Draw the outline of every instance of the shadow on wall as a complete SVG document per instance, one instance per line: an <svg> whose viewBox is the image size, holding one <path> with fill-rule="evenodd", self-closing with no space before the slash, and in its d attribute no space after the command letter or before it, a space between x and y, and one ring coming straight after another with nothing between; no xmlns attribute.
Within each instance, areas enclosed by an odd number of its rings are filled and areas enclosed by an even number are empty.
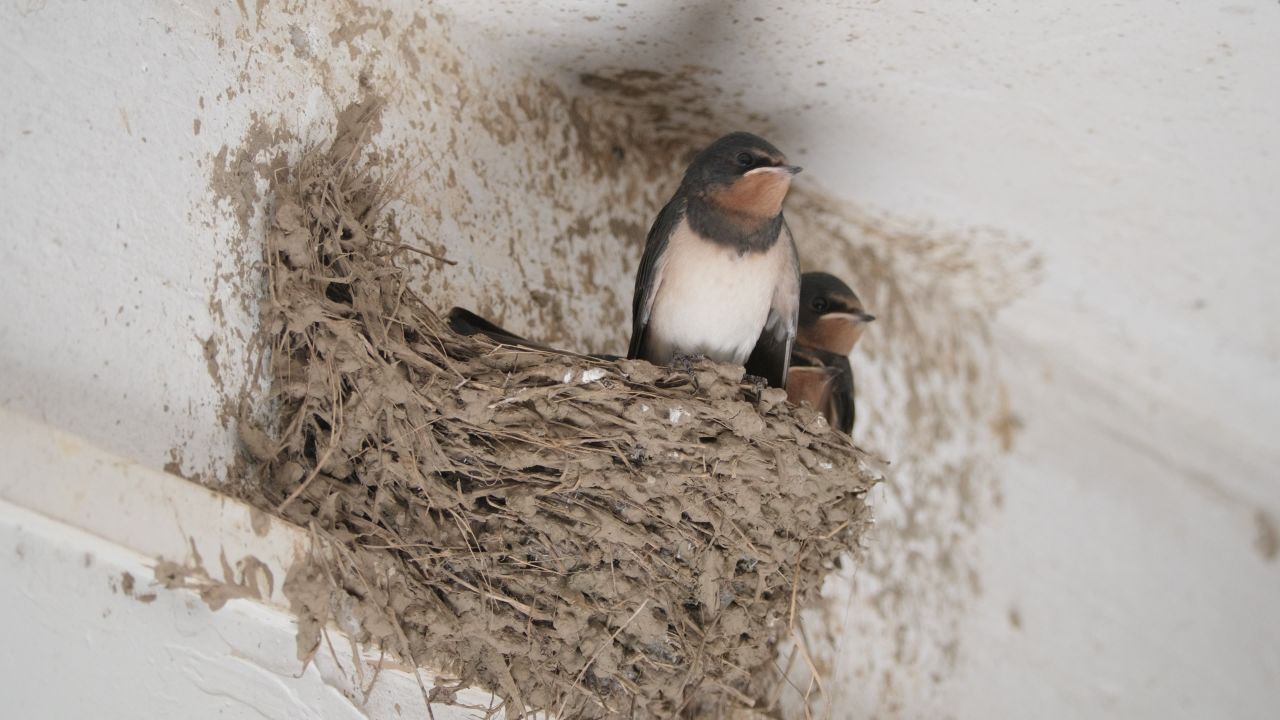
<svg viewBox="0 0 1280 720"><path fill-rule="evenodd" d="M215 101L253 107L243 137L207 159L213 206L203 209L226 235L232 264L211 290L210 309L226 330L205 347L211 374L223 391L224 416L236 413L261 386L260 349L249 346L260 282L260 253L274 167L333 134L340 110L374 98L382 108L381 125L373 128L377 159L402 184L404 200L393 209L403 242L457 264L422 257L421 293L438 307L468 305L515 331L565 347L617 352L626 347L634 273L649 223L675 187L687 157L716 135L739 127L767 135L779 129L770 118L753 117L736 106L734 80L700 67L663 68L597 67L566 74L559 68L516 67L493 60L447 16L335 6L324 13L308 10L305 17L271 6L246 13L219 41L260 49L237 59L245 65L238 84L217 94ZM826 588L826 604L804 615L809 662L794 652L779 659L795 676L786 703L795 711L805 695L815 708L856 708L872 713L929 709L927 690L954 668L961 651L958 631L970 598L981 591L969 536L1001 499L995 464L1017 428L987 337L991 315L1034 280L1036 266L1022 245L991 230L944 231L914 222L885 218L836 202L803 175L786 207L806 269L824 269L849 280L879 318L854 357L860 399L858 442L892 461L888 482L873 499L878 524L864 558ZM183 448L175 448L173 469L210 478L228 474L225 462L201 469L183 465ZM285 90L276 80L282 72L305 78L310 89ZM807 677L816 670L822 690Z"/></svg>

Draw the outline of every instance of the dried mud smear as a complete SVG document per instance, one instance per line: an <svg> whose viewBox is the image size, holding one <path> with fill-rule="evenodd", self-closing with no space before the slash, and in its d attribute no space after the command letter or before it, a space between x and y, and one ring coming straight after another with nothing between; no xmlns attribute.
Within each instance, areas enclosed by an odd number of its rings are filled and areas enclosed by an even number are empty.
<svg viewBox="0 0 1280 720"><path fill-rule="evenodd" d="M628 360L614 363L506 349L452 334L417 295L398 260L406 250L386 209L387 189L353 142L375 118L371 106L350 114L329 151L308 153L278 192L267 248L268 291L263 325L271 340L272 395L279 423L274 444L251 432L246 445L261 464L261 481L250 500L314 531L321 539L310 562L295 564L283 586L300 619L299 656L315 652L325 621L417 663L431 662L502 694L509 717L539 708L566 717L706 717L755 704L773 676L776 645L837 563L854 551L868 521L864 494L877 478L865 455L811 412L790 408L782 391L743 388L740 368L703 364L688 374ZM449 689L436 688L431 700L448 701Z"/></svg>

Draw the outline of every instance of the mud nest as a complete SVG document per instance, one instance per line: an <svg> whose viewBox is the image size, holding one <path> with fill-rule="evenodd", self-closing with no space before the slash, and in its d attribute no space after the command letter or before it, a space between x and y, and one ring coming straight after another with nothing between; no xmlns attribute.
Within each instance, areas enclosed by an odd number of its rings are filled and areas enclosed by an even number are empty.
<svg viewBox="0 0 1280 720"><path fill-rule="evenodd" d="M497 692L509 718L539 709L566 717L706 717L763 704L767 686L778 678L774 654L802 606L816 596L825 575L855 548L869 520L863 496L877 478L863 453L812 413L789 406L782 391L743 386L741 368L703 363L687 371L520 350L453 334L413 289L408 258L419 258L402 242L386 203L391 195L377 165L356 160L356 148L338 142L333 149L311 152L279 182L267 248L268 284L263 326L271 345L270 431L245 428L244 441L258 464L249 500L311 530L318 541L309 561L294 564L284 588L300 618L299 655L306 660L318 647L328 621L412 663L434 666ZM428 693L432 702L450 702L453 690L439 685Z"/></svg>

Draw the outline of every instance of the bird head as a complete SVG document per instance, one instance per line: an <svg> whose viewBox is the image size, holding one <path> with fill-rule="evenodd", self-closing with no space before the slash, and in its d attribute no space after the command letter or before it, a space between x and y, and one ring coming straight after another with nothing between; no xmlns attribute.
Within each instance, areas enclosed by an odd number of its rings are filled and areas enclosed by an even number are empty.
<svg viewBox="0 0 1280 720"><path fill-rule="evenodd" d="M793 177L801 168L786 164L786 158L777 148L762 138L746 132L734 132L717 140L697 155L687 170L683 184L687 191L703 196L713 204L732 213L756 220L775 218L779 213Z"/></svg>
<svg viewBox="0 0 1280 720"><path fill-rule="evenodd" d="M875 316L867 313L855 292L841 280L827 273L819 272L808 272L801 275L800 302L796 343L845 355L849 354L860 337L867 323L875 320Z"/></svg>

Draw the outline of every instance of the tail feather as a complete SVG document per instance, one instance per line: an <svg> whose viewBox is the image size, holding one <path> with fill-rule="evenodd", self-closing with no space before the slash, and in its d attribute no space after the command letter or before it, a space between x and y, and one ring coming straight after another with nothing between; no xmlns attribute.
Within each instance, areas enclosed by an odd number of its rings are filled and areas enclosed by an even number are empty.
<svg viewBox="0 0 1280 720"><path fill-rule="evenodd" d="M501 345L598 360L612 361L620 359L617 355L593 354L585 355L556 348L521 337L477 314L461 307L452 307L445 320L452 331L461 335L468 336L482 335Z"/></svg>

